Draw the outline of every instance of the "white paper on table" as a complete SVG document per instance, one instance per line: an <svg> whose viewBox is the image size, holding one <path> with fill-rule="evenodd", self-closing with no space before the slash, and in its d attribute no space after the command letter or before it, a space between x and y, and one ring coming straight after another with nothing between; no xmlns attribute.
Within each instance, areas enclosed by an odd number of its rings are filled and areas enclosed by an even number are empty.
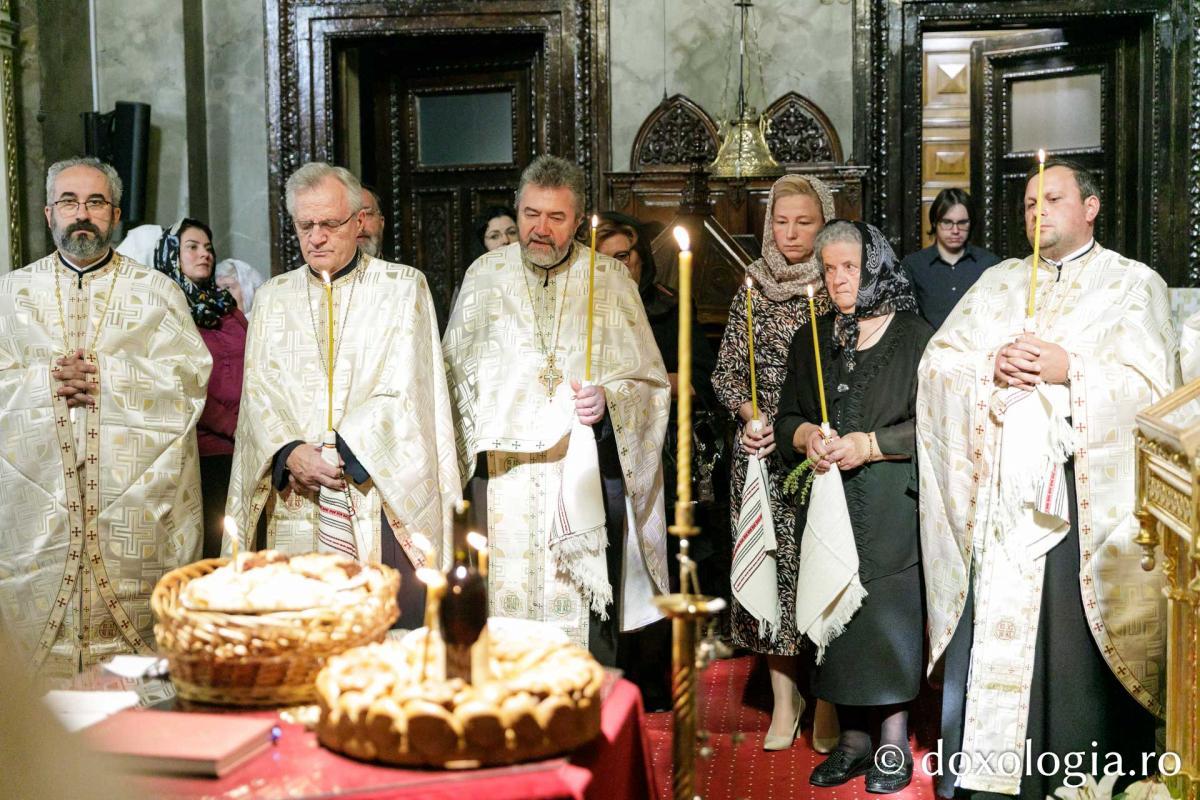
<svg viewBox="0 0 1200 800"><path fill-rule="evenodd" d="M124 709L135 707L140 703L138 693L131 691L91 691L51 690L43 698L43 702L66 729L72 732L80 730Z"/></svg>
<svg viewBox="0 0 1200 800"><path fill-rule="evenodd" d="M159 677L165 667L165 659L155 656L123 655L117 655L103 665L104 670L113 674L130 679L140 679L148 677Z"/></svg>

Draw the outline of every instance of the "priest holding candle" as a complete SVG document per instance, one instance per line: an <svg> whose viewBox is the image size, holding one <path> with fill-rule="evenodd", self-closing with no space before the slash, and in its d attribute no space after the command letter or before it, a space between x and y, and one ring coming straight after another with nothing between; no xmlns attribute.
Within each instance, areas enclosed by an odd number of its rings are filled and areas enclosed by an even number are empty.
<svg viewBox="0 0 1200 800"><path fill-rule="evenodd" d="M586 203L583 171L570 162L548 155L536 158L523 173L517 194L519 241L481 256L467 271L442 344L455 408L460 460L479 530L486 529L490 547L489 600L492 614L554 623L605 664L617 664L621 632L641 628L662 617L650 600L668 587L661 454L670 400L669 382L635 284L623 264L572 240ZM577 468L576 453L584 448L583 434L590 435L595 452L590 470Z"/></svg>
<svg viewBox="0 0 1200 800"><path fill-rule="evenodd" d="M427 565L430 556L412 543L414 534L426 535L439 544L449 535L453 503L461 496L451 412L431 296L424 276L414 268L381 260L358 251L356 237L364 222L360 181L343 168L317 162L303 165L286 182L286 201L305 262L304 266L273 279L259 289L247 342L244 386L227 510L241 532L241 547L251 550L256 543L289 552L338 551L363 561L389 564L401 571L400 626L414 628L421 623L422 591L414 569Z"/></svg>
<svg viewBox="0 0 1200 800"><path fill-rule="evenodd" d="M960 302L930 342L920 365L917 428L922 540L932 665L945 658L942 734L945 752L963 752L970 769L938 781L941 797L997 793L1041 800L1063 784L1063 775L1039 776L1040 755L1074 752L1117 754L1140 770L1137 754L1154 750L1154 713L1161 713L1165 615L1161 572L1140 569L1141 549L1135 544L1134 415L1177 385L1176 345L1164 280L1148 267L1103 247L1093 237L1100 209L1099 184L1082 165L1053 157L1028 175L1024 198L1025 226L1035 256L1005 261L988 270ZM1035 761L1003 775L981 767L974 754L1010 752ZM1125 767L1114 791L1133 778Z"/></svg>
<svg viewBox="0 0 1200 800"><path fill-rule="evenodd" d="M913 763L908 741L907 704L916 697L920 685L924 646L916 500L910 490L914 469L917 366L932 330L918 314L912 286L881 231L865 223L834 220L817 235L814 249L823 266L825 286L836 310L833 315L815 318L792 339L775 427L779 450L785 462L794 464L809 458L818 474L810 495L798 506L795 533L800 542L795 625L817 647L811 685L817 698L835 704L842 734L835 749L809 776L813 786L840 786L864 773L867 793L889 793L901 790L911 780ZM825 473L836 469L841 479L827 495ZM873 748L895 757L888 764L872 758Z"/></svg>

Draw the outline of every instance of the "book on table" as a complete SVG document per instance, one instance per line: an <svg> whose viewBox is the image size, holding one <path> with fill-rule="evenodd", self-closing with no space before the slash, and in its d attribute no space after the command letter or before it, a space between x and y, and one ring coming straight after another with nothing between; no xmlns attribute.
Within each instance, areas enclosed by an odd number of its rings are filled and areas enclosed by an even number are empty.
<svg viewBox="0 0 1200 800"><path fill-rule="evenodd" d="M130 709L118 713L83 731L84 742L95 751L112 756L116 767L129 771L168 774L206 775L220 777L267 749L273 743L272 730L277 723L276 718L248 717L226 714L192 713Z"/></svg>

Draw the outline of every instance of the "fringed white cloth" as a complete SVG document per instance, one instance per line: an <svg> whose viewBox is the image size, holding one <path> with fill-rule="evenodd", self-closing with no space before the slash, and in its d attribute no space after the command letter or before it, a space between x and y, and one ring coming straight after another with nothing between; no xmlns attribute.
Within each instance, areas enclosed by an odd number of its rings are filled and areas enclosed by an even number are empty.
<svg viewBox="0 0 1200 800"><path fill-rule="evenodd" d="M1068 418L1070 402L1069 389L1060 385L1052 386L1042 383L1033 390L1011 389L994 393L990 411L1001 426L998 469L1000 477L990 528L997 537L1006 543L1012 557L1019 563L1028 563L1043 555L1064 539L1069 528L1068 488L1065 482L1064 462L1075 450L1075 435ZM1025 548L1024 559L1015 548ZM1027 509L1036 512L1028 516Z"/></svg>
<svg viewBox="0 0 1200 800"><path fill-rule="evenodd" d="M607 536L598 455L593 429L574 418L569 435L567 452L564 458L561 484L549 540L549 547L557 568L570 576L594 612L604 621L608 618L607 608L612 602L613 592L608 577L606 556Z"/></svg>
<svg viewBox="0 0 1200 800"><path fill-rule="evenodd" d="M322 486L319 491L318 502L319 509L318 524L318 551L323 552L337 552L358 560L358 552L353 526L353 509L350 504L347 490L335 490ZM336 435L332 430L325 433L321 454L324 462L337 465L339 461L336 445Z"/></svg>
<svg viewBox="0 0 1200 800"><path fill-rule="evenodd" d="M780 613L776 555L777 543L769 499L769 478L765 461L752 456L749 461L742 493L737 532L732 558L731 584L733 596L758 622L760 637L772 642L777 633Z"/></svg>
<svg viewBox="0 0 1200 800"><path fill-rule="evenodd" d="M841 476L836 468L815 476L810 492L809 508L801 545L796 596L796 622L798 631L808 636L817 648L816 664L822 663L826 647L840 634L865 600L867 593L859 576L859 561Z"/></svg>

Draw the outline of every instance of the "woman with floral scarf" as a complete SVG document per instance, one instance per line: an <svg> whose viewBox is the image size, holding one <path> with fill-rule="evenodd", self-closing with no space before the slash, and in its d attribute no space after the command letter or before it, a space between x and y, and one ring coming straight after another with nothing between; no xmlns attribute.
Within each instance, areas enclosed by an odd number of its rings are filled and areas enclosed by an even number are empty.
<svg viewBox="0 0 1200 800"><path fill-rule="evenodd" d="M796 330L807 322L809 314L807 289L814 288L818 315L830 309L829 299L821 282L821 269L813 252L814 240L827 221L835 216L832 192L820 179L789 174L776 181L768 198L761 256L746 269L753 287L740 286L733 299L712 382L718 399L736 417L738 444L731 458L731 529L736 537L742 496L750 457L766 458L771 512L777 540L776 561L780 623L768 637L761 634L758 620L734 598L731 611L731 631L734 645L766 654L774 699L771 725L764 739L764 750L788 749L797 733L805 705L797 687L802 644L795 625L795 596L799 552L793 533L796 509L781 487L788 470L775 451L773 426L786 367L788 349ZM762 427L755 431L749 424L752 415L746 305L746 291L752 291L757 399ZM824 753L836 743L836 722L829 707L819 704L814 725L814 745Z"/></svg>

